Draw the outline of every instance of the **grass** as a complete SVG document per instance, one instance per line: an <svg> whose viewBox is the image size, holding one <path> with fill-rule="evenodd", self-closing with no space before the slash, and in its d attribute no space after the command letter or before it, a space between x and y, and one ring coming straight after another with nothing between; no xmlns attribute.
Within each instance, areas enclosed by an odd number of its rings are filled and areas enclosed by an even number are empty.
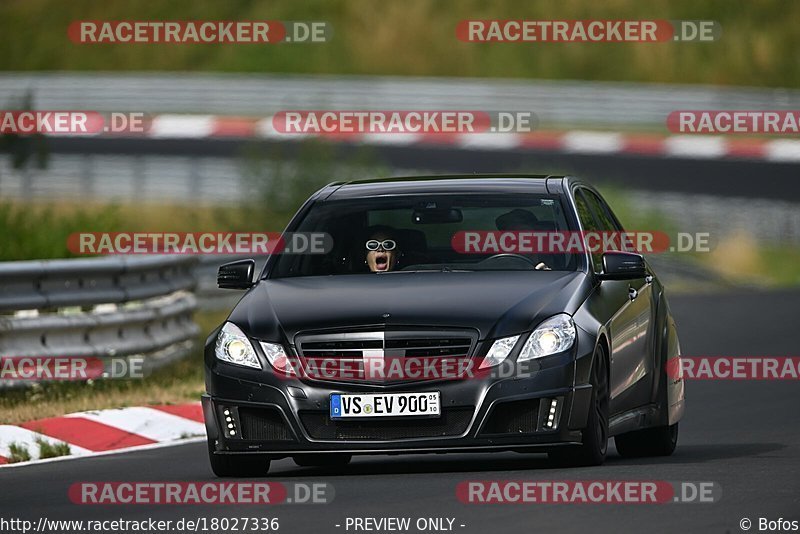
<svg viewBox="0 0 800 534"><path fill-rule="evenodd" d="M63 442L59 442L52 444L42 439L38 439L37 443L39 447L39 458L41 459L52 458L71 455L71 450L69 444Z"/></svg>
<svg viewBox="0 0 800 534"><path fill-rule="evenodd" d="M67 237L74 232L109 231L117 231L122 229L122 219L119 212L114 206L98 205L94 206L86 205L44 204L18 204L6 201L0 203L0 234L15 237L11 239L4 239L3 245L0 249L0 261L63 258L72 256L67 247Z"/></svg>
<svg viewBox="0 0 800 534"><path fill-rule="evenodd" d="M64 456L68 456L72 454L69 444L62 442L51 443L41 438L37 438L36 443L39 449L39 459L54 458ZM9 463L17 463L30 461L32 458L28 448L24 445L13 442L9 444Z"/></svg>
<svg viewBox="0 0 800 534"><path fill-rule="evenodd" d="M710 252L666 253L679 258L686 263L695 265L719 276L721 280L739 285L768 287L772 288L800 286L800 247L796 243L770 244L759 243L752 235L742 229L724 237L714 244ZM603 187L601 191L626 229L645 231L649 229L658 229L673 236L677 230L675 223L659 211L653 210L643 213L632 208L624 191L613 187Z"/></svg>
<svg viewBox="0 0 800 534"><path fill-rule="evenodd" d="M171 204L167 203L141 204L104 203L100 201L16 202L0 199L0 235L14 237L5 240L0 247L0 261L63 258L75 257L67 247L68 236L80 232L147 232L258 231L281 232L298 207L316 190L333 181L388 175L389 170L369 146L360 147L347 154L340 154L335 145L312 138L295 148L277 147L266 148L256 141L245 146L237 159L241 174L251 190L250 201L233 206L222 206L211 203ZM28 157L24 164L29 165L34 162ZM0 141L7 140L6 136L0 136Z"/></svg>
<svg viewBox="0 0 800 534"><path fill-rule="evenodd" d="M110 205L99 202L0 202L0 235L15 237L5 240L0 250L0 261L63 258L74 257L67 247L67 240L70 234L80 232L153 232L240 231L251 231L255 228L266 228L270 231L281 231L285 223L280 216L262 213L262 219L272 219L273 223L266 222L255 224L246 222L238 208L221 208L204 204L184 205L161 204L157 205Z"/></svg>
<svg viewBox="0 0 800 534"><path fill-rule="evenodd" d="M211 0L176 0L166 3L120 0L113 2L42 0L7 0L0 4L3 33L0 48L5 70L170 71L431 76L451 76L594 80L800 87L800 66L796 52L800 41L795 22L800 16L800 3L781 0L675 0L587 2L583 0L545 0L538 2L463 0L412 0L377 2L370 0L311 0L306 2L238 0L226 2ZM329 22L333 28L333 39L325 44L223 45L73 44L67 37L67 26L74 20L312 20ZM722 26L722 40L712 43L468 43L457 40L454 29L461 19L692 19L717 20ZM30 32L33 20L38 31Z"/></svg>
<svg viewBox="0 0 800 534"><path fill-rule="evenodd" d="M31 456L27 448L23 445L15 443L9 443L9 463L16 463L23 462L31 460Z"/></svg>
<svg viewBox="0 0 800 534"><path fill-rule="evenodd" d="M727 237L707 255L706 265L726 280L749 285L779 288L780 287L800 286L800 250L799 246L759 245L753 236L747 233L739 232Z"/></svg>

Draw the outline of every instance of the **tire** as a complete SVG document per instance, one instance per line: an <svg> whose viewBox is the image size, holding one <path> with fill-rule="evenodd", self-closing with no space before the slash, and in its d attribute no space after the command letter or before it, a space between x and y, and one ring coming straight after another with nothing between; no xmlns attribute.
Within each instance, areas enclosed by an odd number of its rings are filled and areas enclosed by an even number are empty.
<svg viewBox="0 0 800 534"><path fill-rule="evenodd" d="M656 427L619 435L615 437L615 444L618 452L621 456L633 458L638 457L661 456L668 456L672 454L677 446L678 436L678 422L673 425Z"/></svg>
<svg viewBox="0 0 800 534"><path fill-rule="evenodd" d="M352 459L352 455L348 454L334 453L318 453L314 454L293 456L293 460L298 466L305 467L342 467L348 465Z"/></svg>
<svg viewBox="0 0 800 534"><path fill-rule="evenodd" d="M215 447L213 442L209 438L208 445L209 459L212 471L217 477L254 477L266 475L268 473L270 465L270 460L259 454L243 454L239 455L231 454L214 454Z"/></svg>
<svg viewBox="0 0 800 534"><path fill-rule="evenodd" d="M590 380L592 387L590 410L587 420L587 424L582 433L582 446L553 450L548 455L550 460L560 466L568 467L597 466L603 464L607 455L608 441L609 399L608 365L605 350L599 345L594 355Z"/></svg>

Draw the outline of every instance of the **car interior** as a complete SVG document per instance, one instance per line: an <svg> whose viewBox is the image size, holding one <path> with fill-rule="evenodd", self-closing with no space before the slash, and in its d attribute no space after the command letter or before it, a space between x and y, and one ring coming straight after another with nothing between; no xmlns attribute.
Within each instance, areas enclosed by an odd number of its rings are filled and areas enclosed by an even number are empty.
<svg viewBox="0 0 800 534"><path fill-rule="evenodd" d="M548 270L576 270L577 255L566 253L544 253L518 254L505 252L469 253L459 252L453 245L453 236L460 231L519 231L552 232L569 230L559 203L540 199L537 204L529 205L468 206L450 203L442 208L440 200L435 208L420 208L419 204L400 207L395 206L333 211L315 220L311 231L330 233L334 244L332 251L324 255L286 256L282 259L278 277L289 276L310 276L370 273L366 259L365 243L374 227L388 228L397 245L398 263L393 271L420 271L535 270L538 263L544 263Z"/></svg>

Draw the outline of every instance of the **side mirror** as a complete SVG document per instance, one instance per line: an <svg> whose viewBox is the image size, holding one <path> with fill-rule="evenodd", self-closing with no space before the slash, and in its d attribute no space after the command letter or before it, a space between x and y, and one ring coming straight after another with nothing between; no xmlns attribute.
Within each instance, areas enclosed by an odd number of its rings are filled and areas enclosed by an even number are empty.
<svg viewBox="0 0 800 534"><path fill-rule="evenodd" d="M255 260L251 259L246 259L227 263L219 267L217 279L218 287L224 289L249 289L253 284L252 280L255 270Z"/></svg>
<svg viewBox="0 0 800 534"><path fill-rule="evenodd" d="M643 278L648 274L643 256L639 254L627 252L615 252L605 252L602 257L603 272L598 275L603 280L627 280Z"/></svg>

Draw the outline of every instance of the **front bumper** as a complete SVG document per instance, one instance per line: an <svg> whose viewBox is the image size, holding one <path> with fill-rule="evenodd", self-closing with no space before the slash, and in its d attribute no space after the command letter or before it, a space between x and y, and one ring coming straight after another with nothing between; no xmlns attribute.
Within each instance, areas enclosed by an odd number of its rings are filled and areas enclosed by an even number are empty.
<svg viewBox="0 0 800 534"><path fill-rule="evenodd" d="M322 383L277 376L269 370L252 370L226 364L206 355L206 385L208 393L201 398L207 433L214 452L220 454L262 453L277 458L302 454L332 452L358 454L497 451L502 450L544 450L581 443L581 431L586 425L592 389L588 382L591 354L577 355L573 352L542 358L538 371L519 376L478 378L446 381L432 381L386 386ZM330 393L387 392L421 392L440 391L442 416L436 419L402 418L390 420L330 420L328 414ZM548 427L548 418L555 406L554 422Z"/></svg>

